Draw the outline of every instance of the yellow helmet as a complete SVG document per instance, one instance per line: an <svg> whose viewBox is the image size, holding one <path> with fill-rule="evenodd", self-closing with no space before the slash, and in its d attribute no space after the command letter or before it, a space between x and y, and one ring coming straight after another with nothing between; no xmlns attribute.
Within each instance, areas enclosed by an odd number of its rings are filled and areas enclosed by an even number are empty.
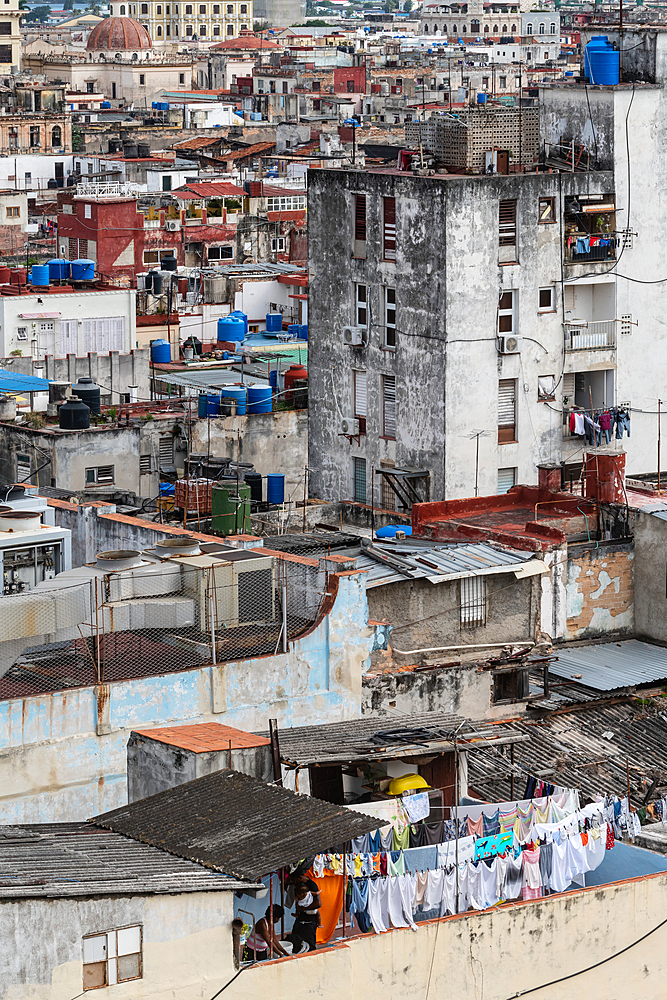
<svg viewBox="0 0 667 1000"><path fill-rule="evenodd" d="M390 782L388 792L393 795L400 795L407 791L411 791L419 789L429 789L430 787L424 778L420 774L413 773L400 776L395 778Z"/></svg>

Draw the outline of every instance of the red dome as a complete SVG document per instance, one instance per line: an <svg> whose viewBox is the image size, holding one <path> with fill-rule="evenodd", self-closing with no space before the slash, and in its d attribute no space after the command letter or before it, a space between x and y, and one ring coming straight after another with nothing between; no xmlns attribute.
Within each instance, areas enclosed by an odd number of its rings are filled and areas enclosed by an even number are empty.
<svg viewBox="0 0 667 1000"><path fill-rule="evenodd" d="M126 16L115 16L104 19L95 26L87 41L87 49L98 51L121 50L140 50L152 48L152 42L146 29L138 21Z"/></svg>

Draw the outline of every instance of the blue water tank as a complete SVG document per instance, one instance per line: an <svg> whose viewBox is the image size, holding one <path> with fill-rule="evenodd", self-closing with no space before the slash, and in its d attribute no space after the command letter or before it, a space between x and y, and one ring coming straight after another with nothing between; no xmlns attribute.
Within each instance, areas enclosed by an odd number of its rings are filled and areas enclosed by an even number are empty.
<svg viewBox="0 0 667 1000"><path fill-rule="evenodd" d="M232 399L236 400L237 410L237 415L245 415L247 402L247 390L246 386L232 385L222 386L220 395L222 399Z"/></svg>
<svg viewBox="0 0 667 1000"><path fill-rule="evenodd" d="M160 496L175 496L175 485L167 482L160 482L159 484Z"/></svg>
<svg viewBox="0 0 667 1000"><path fill-rule="evenodd" d="M261 121L262 117L261 113L255 112L251 112L250 116L250 120L255 121Z"/></svg>
<svg viewBox="0 0 667 1000"><path fill-rule="evenodd" d="M48 264L46 265L33 265L31 272L31 283L36 286L48 286L49 283L50 271Z"/></svg>
<svg viewBox="0 0 667 1000"><path fill-rule="evenodd" d="M614 49L607 36L593 36L587 45L585 51L585 75L593 85L617 85L619 81L619 74L620 56L618 51Z"/></svg>
<svg viewBox="0 0 667 1000"><path fill-rule="evenodd" d="M379 528L376 532L376 538L395 538L397 531L403 531L407 537L412 534L412 527L408 525L389 525Z"/></svg>
<svg viewBox="0 0 667 1000"><path fill-rule="evenodd" d="M158 108L158 103L155 101L153 101L152 104L152 109L154 109L154 110Z"/></svg>
<svg viewBox="0 0 667 1000"><path fill-rule="evenodd" d="M269 372L269 383L273 391L278 391L279 386L278 379L278 371L274 369Z"/></svg>
<svg viewBox="0 0 667 1000"><path fill-rule="evenodd" d="M302 324L300 328L299 339L306 341L308 341L308 324Z"/></svg>
<svg viewBox="0 0 667 1000"><path fill-rule="evenodd" d="M300 324L289 324L287 328L287 333L295 339L299 336L301 328Z"/></svg>
<svg viewBox="0 0 667 1000"><path fill-rule="evenodd" d="M244 325L245 337L247 337L249 331L248 320L248 316L243 311L239 310L235 310L229 313L230 317L235 317L243 321Z"/></svg>
<svg viewBox="0 0 667 1000"><path fill-rule="evenodd" d="M71 277L73 281L93 280L95 276L95 262L89 259L78 259L71 261Z"/></svg>
<svg viewBox="0 0 667 1000"><path fill-rule="evenodd" d="M243 320L236 316L227 316L218 319L217 328L217 341L242 342L245 338L245 329Z"/></svg>
<svg viewBox="0 0 667 1000"><path fill-rule="evenodd" d="M171 350L169 342L163 339L158 339L153 341L151 347L151 355L153 363L169 363L171 360Z"/></svg>
<svg viewBox="0 0 667 1000"><path fill-rule="evenodd" d="M49 280L53 281L66 279L69 275L69 260L62 258L55 258L48 261L49 275Z"/></svg>
<svg viewBox="0 0 667 1000"><path fill-rule="evenodd" d="M252 386L248 387L248 405L247 410L248 414L267 413L272 412L272 389L270 385L268 386Z"/></svg>
<svg viewBox="0 0 667 1000"><path fill-rule="evenodd" d="M266 333L275 333L282 332L282 313L266 313Z"/></svg>
<svg viewBox="0 0 667 1000"><path fill-rule="evenodd" d="M210 394L206 396L207 404L207 408L206 415L209 417L214 416L218 416L220 412L220 394Z"/></svg>
<svg viewBox="0 0 667 1000"><path fill-rule="evenodd" d="M267 484L267 492L266 490L267 502L270 504L280 504L284 502L284 494L285 478L284 474L269 474L266 476Z"/></svg>
<svg viewBox="0 0 667 1000"><path fill-rule="evenodd" d="M101 109L110 109L112 104L108 101L102 101L100 105Z"/></svg>
<svg viewBox="0 0 667 1000"><path fill-rule="evenodd" d="M198 408L197 412L199 418L205 418L207 415L207 400L208 398L206 394L200 394L198 397Z"/></svg>
<svg viewBox="0 0 667 1000"><path fill-rule="evenodd" d="M478 93L477 96L477 103L480 104L485 104L487 99L487 97L486 93Z"/></svg>

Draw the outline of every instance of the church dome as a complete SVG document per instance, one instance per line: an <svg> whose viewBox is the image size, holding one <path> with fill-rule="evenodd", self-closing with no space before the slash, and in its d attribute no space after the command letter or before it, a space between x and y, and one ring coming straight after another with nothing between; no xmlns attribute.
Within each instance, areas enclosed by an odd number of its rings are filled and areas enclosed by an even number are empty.
<svg viewBox="0 0 667 1000"><path fill-rule="evenodd" d="M112 16L99 22L90 34L87 43L87 49L94 51L131 51L148 49L152 48L152 41L146 29L140 23L128 16Z"/></svg>

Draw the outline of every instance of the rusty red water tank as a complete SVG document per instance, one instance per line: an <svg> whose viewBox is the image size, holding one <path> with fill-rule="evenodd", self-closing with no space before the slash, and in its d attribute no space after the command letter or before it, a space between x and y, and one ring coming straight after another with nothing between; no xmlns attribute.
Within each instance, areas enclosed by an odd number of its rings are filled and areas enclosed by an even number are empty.
<svg viewBox="0 0 667 1000"><path fill-rule="evenodd" d="M6 284L10 283L11 279L11 271L9 267L5 266L0 266L0 284Z"/></svg>
<svg viewBox="0 0 667 1000"><path fill-rule="evenodd" d="M306 368L300 364L290 365L290 367L284 375L285 393L285 398L290 401L293 397L293 393L291 391L296 380L308 380L308 373Z"/></svg>
<svg viewBox="0 0 667 1000"><path fill-rule="evenodd" d="M603 503L625 503L625 494L624 485L626 456L624 452L616 454L603 454L591 452L586 454L585 461L585 496Z"/></svg>
<svg viewBox="0 0 667 1000"><path fill-rule="evenodd" d="M18 268L16 269L12 269L10 273L11 279L11 284L22 285L26 285L26 268Z"/></svg>

